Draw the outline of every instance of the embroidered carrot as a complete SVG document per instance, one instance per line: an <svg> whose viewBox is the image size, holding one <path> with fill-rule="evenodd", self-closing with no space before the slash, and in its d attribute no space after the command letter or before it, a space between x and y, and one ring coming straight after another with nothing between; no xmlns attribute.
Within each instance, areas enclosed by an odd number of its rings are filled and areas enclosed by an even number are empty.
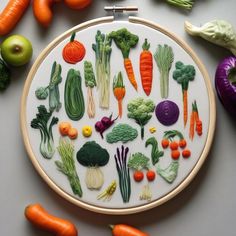
<svg viewBox="0 0 236 236"><path fill-rule="evenodd" d="M123 83L123 77L121 72L119 72L117 77L116 75L113 80L113 91L114 95L116 98L118 102L118 106L119 116L121 119L122 115L122 101L124 97L126 92L125 87Z"/></svg>
<svg viewBox="0 0 236 236"><path fill-rule="evenodd" d="M174 72L173 73L173 79L177 81L177 83L181 84L182 88L183 100L183 115L184 125L185 127L188 119L188 89L189 81L193 81L195 77L196 72L194 66L190 65L184 65L182 62L178 61L177 63L176 61L175 68L176 68Z"/></svg>
<svg viewBox="0 0 236 236"><path fill-rule="evenodd" d="M121 50L124 60L124 65L128 78L135 89L137 90L137 84L134 73L132 63L129 57L130 49L135 47L137 45L139 38L138 36L133 34L126 29L127 28L123 28L116 31L112 31L109 35L110 38L114 40L117 47Z"/></svg>
<svg viewBox="0 0 236 236"><path fill-rule="evenodd" d="M192 110L190 120L189 136L189 137L192 141L194 137L194 129L195 123L196 111L194 107L194 104L192 104Z"/></svg>
<svg viewBox="0 0 236 236"><path fill-rule="evenodd" d="M200 120L198 110L196 101L195 100L192 104L192 111L191 115L190 124L189 136L191 140L193 140L195 131L196 131L199 136L203 135L202 134L202 121Z"/></svg>
<svg viewBox="0 0 236 236"><path fill-rule="evenodd" d="M147 96L149 96L152 88L153 72L153 59L152 54L149 50L150 46L150 42L149 44L146 38L142 46L143 50L140 55L140 72L142 85L143 89Z"/></svg>
<svg viewBox="0 0 236 236"><path fill-rule="evenodd" d="M197 104L195 100L194 103L194 104L196 112L195 118L196 122L196 126L195 129L198 135L201 136L202 134L202 122L199 117L199 114Z"/></svg>

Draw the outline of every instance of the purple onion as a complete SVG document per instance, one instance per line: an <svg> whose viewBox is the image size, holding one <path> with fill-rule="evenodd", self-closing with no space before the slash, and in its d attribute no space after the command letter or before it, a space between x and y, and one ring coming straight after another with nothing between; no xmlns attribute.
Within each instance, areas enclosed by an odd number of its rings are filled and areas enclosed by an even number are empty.
<svg viewBox="0 0 236 236"><path fill-rule="evenodd" d="M177 105L177 104L172 101L168 100L166 100L161 102L156 106L155 111L156 116L160 123L166 126L168 126L172 125L177 122L179 115L179 109Z"/></svg>
<svg viewBox="0 0 236 236"><path fill-rule="evenodd" d="M230 113L236 118L236 57L234 56L229 56L221 61L218 65L215 75L215 85L217 93L217 94L223 105L229 112Z"/></svg>

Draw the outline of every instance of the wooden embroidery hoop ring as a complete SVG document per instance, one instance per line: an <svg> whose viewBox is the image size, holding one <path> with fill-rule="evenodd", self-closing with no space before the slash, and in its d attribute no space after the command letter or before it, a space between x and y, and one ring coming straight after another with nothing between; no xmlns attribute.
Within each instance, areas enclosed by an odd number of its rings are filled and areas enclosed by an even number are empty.
<svg viewBox="0 0 236 236"><path fill-rule="evenodd" d="M204 79L208 93L210 114L209 123L209 127L206 142L203 150L196 164L188 175L178 186L161 198L147 204L123 209L109 208L100 207L88 204L77 199L65 192L51 180L39 164L33 152L31 147L27 130L26 117L26 102L31 83L37 70L42 62L53 48L57 46L61 41L68 37L74 30L79 31L95 25L112 22L114 19L113 15L108 17L104 17L88 21L78 25L70 29L55 39L45 48L36 60L31 69L27 77L23 91L21 102L21 116L20 114L21 129L26 150L35 168L39 174L54 191L68 201L78 206L91 211L99 213L115 215L121 215L138 213L158 206L170 200L185 188L186 188L196 175L206 159L210 150L211 145L213 141L216 121L216 110L215 97L209 76L204 66L193 50L182 40L172 33L157 24L142 18L130 16L128 19L129 23L141 24L156 30L164 34L172 39L184 49L191 57L198 67Z"/></svg>

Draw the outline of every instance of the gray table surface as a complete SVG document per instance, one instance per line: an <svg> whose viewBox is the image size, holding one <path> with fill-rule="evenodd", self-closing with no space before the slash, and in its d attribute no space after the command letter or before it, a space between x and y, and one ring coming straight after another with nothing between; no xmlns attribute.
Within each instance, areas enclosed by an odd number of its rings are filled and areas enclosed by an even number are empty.
<svg viewBox="0 0 236 236"><path fill-rule="evenodd" d="M69 219L75 223L79 230L79 235L84 236L95 235L99 236L112 235L107 224L124 223L138 227L153 236L159 235L164 236L180 235L185 236L201 236L210 235L219 236L224 235L231 236L235 235L236 203L235 199L236 191L235 183L236 179L236 147L235 143L236 133L236 122L225 111L218 99L216 99L217 107L217 122L214 142L207 160L203 167L190 185L176 197L164 205L140 214L127 216L108 216L90 212L75 206L63 199L51 190L36 172L25 151L21 135L19 118L20 112L20 101L26 76L32 64L44 47L57 36L75 25L88 20L106 15L103 9L104 5L112 4L137 5L139 9L138 16L154 21L178 35L188 43L198 55L208 70L213 84L215 70L219 60L231 54L226 50L211 44L199 38L192 38L185 33L182 23L186 20L198 25L214 19L225 19L232 23L236 29L236 18L235 14L236 0L197 0L192 12L188 13L169 6L160 0L126 0L122 1L108 0L94 0L92 6L84 11L78 12L65 8L63 4L55 5L53 22L48 30L42 29L34 19L31 6L18 25L12 33L22 34L30 39L33 44L34 52L33 59L29 65L13 69L13 82L6 92L0 94L0 199L0 235L36 236L48 234L31 226L24 218L24 207L31 203L39 202L53 214ZM5 5L8 0L0 0L0 11ZM4 38L0 37L0 42Z"/></svg>

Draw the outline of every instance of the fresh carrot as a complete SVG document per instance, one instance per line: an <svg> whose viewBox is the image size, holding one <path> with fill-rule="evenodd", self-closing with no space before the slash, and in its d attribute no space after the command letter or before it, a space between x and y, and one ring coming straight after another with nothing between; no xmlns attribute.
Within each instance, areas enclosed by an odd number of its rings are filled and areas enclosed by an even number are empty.
<svg viewBox="0 0 236 236"><path fill-rule="evenodd" d="M73 9L77 10L82 9L90 5L92 1L93 0L64 0L65 4L72 9Z"/></svg>
<svg viewBox="0 0 236 236"><path fill-rule="evenodd" d="M34 204L27 206L25 209L25 217L34 225L39 228L48 232L54 233L55 236L77 236L78 234L77 230L74 224L67 220L65 220L49 214L40 204Z"/></svg>
<svg viewBox="0 0 236 236"><path fill-rule="evenodd" d="M69 131L71 128L71 124L68 122L61 122L59 125L59 130L61 135L65 136L68 135Z"/></svg>
<svg viewBox="0 0 236 236"><path fill-rule="evenodd" d="M191 156L191 151L188 149L186 149L182 151L182 156L185 158L187 158Z"/></svg>
<svg viewBox="0 0 236 236"><path fill-rule="evenodd" d="M128 225L122 224L119 224L115 225L110 225L110 227L112 230L112 232L113 236L149 236L148 234L141 231L135 228Z"/></svg>
<svg viewBox="0 0 236 236"><path fill-rule="evenodd" d="M184 108L183 112L184 122L184 126L186 126L188 118L188 95L187 90L183 90L183 110Z"/></svg>
<svg viewBox="0 0 236 236"><path fill-rule="evenodd" d="M178 144L176 141L172 141L170 144L170 149L173 150L177 150L179 145Z"/></svg>
<svg viewBox="0 0 236 236"><path fill-rule="evenodd" d="M172 149L171 154L172 159L177 160L179 159L180 155L180 154L179 150L173 150Z"/></svg>
<svg viewBox="0 0 236 236"><path fill-rule="evenodd" d="M140 72L142 85L143 89L147 96L149 96L151 92L152 87L153 73L153 59L152 54L149 50L150 46L150 42L149 44L146 38L145 41L142 46L143 50L140 55Z"/></svg>
<svg viewBox="0 0 236 236"><path fill-rule="evenodd" d="M180 139L179 143L179 147L184 148L186 147L187 143L185 139Z"/></svg>
<svg viewBox="0 0 236 236"><path fill-rule="evenodd" d="M143 180L144 176L143 172L138 170L136 170L133 175L134 180L137 182L141 182Z"/></svg>
<svg viewBox="0 0 236 236"><path fill-rule="evenodd" d="M52 5L57 2L59 2L62 0L33 0L33 12L36 19L42 26L47 27L49 26L52 20L53 15L52 10Z"/></svg>
<svg viewBox="0 0 236 236"><path fill-rule="evenodd" d="M136 82L134 73L132 63L130 59L129 58L125 58L124 61L124 66L129 80L135 89L137 90L137 82Z"/></svg>
<svg viewBox="0 0 236 236"><path fill-rule="evenodd" d="M123 77L121 71L120 73L119 71L118 76L115 76L113 82L113 91L114 95L116 98L118 102L118 108L119 116L121 119L122 115L122 102L124 97L126 93L126 91L125 87L123 83Z"/></svg>
<svg viewBox="0 0 236 236"><path fill-rule="evenodd" d="M0 35L2 36L8 34L16 25L21 18L28 7L30 3L30 0L9 0L6 6L0 14Z"/></svg>
<svg viewBox="0 0 236 236"><path fill-rule="evenodd" d="M70 128L68 132L68 137L71 139L76 139L78 136L78 132L76 128Z"/></svg>
<svg viewBox="0 0 236 236"><path fill-rule="evenodd" d="M169 145L169 140L167 139L163 139L161 143L163 148L167 148Z"/></svg>

